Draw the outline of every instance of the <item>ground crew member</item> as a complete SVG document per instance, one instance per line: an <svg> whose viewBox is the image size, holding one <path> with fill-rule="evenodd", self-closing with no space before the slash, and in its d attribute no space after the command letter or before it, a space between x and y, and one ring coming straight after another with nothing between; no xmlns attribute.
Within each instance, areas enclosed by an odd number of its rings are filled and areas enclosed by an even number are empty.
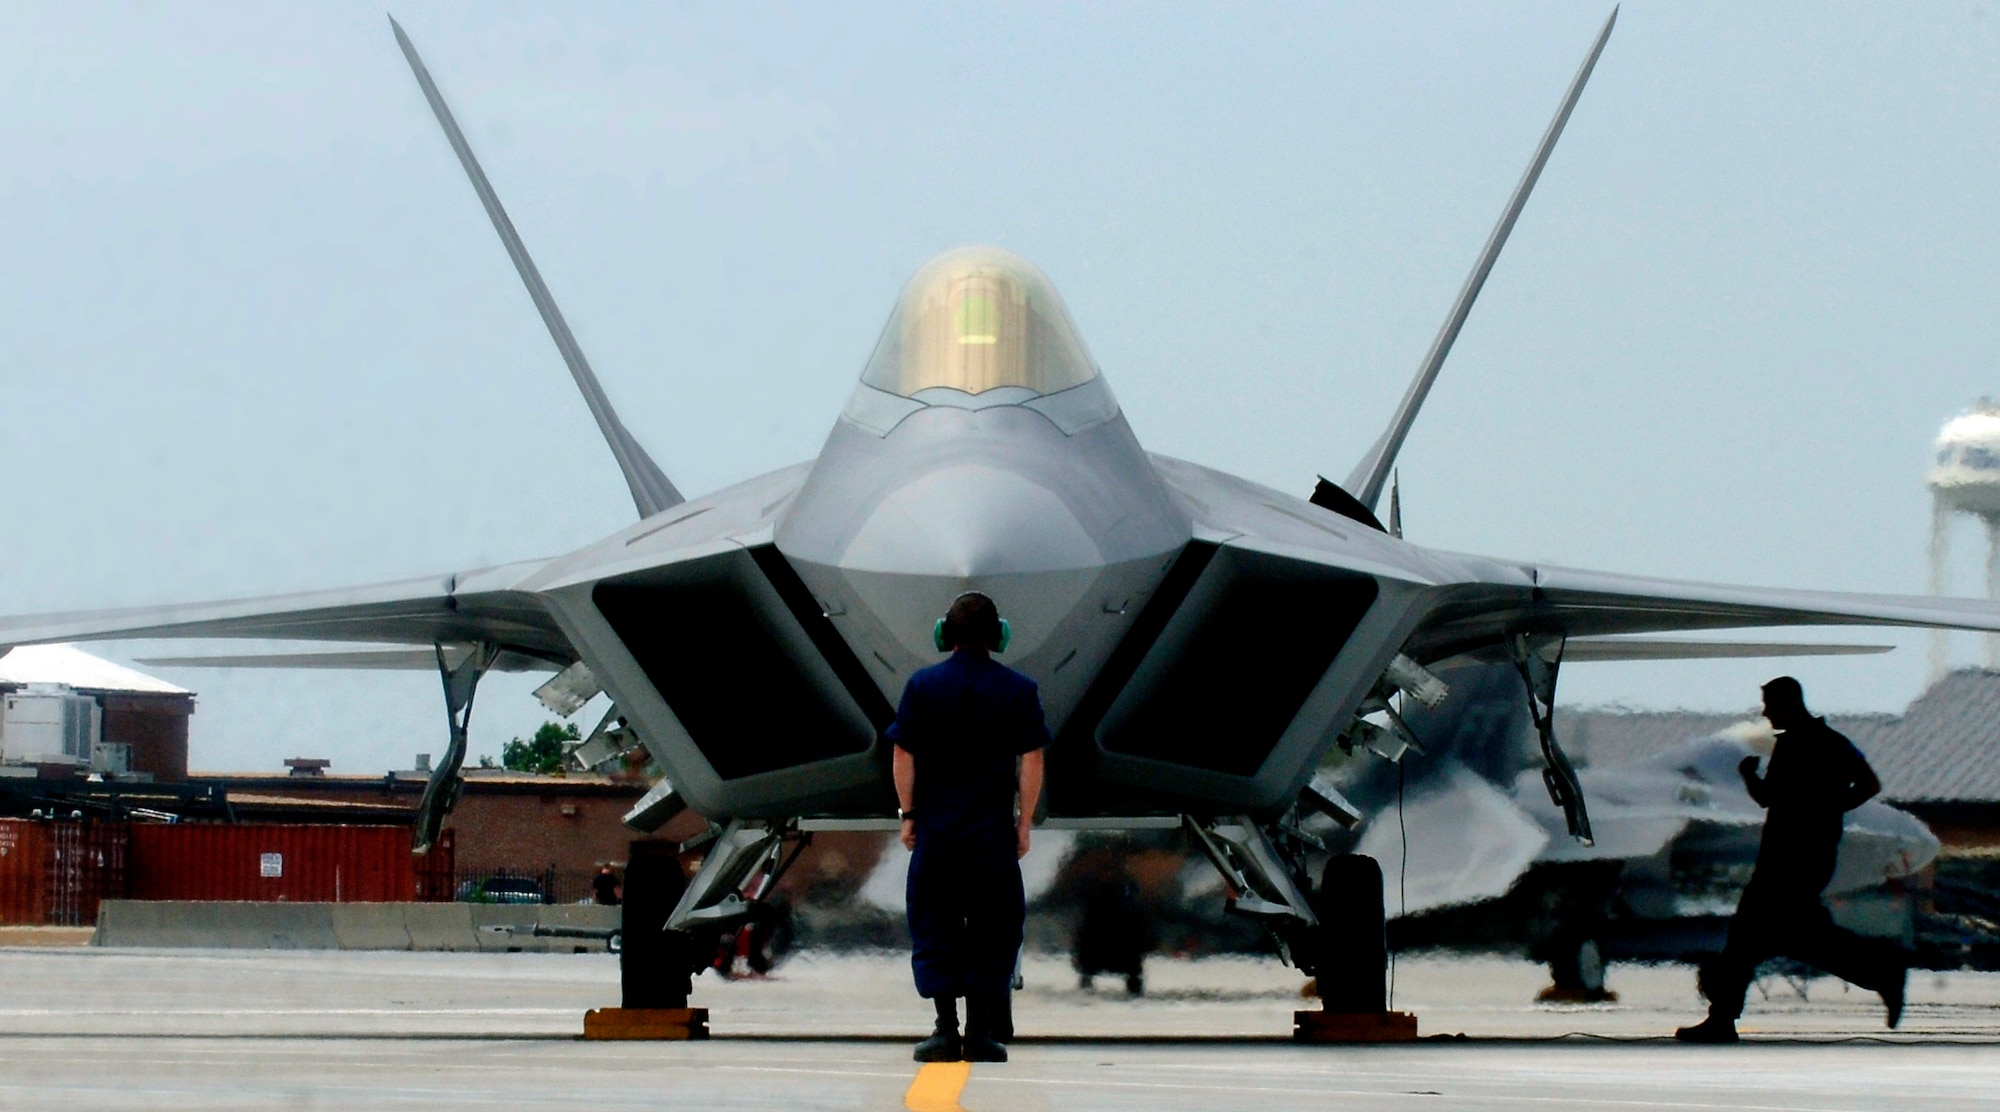
<svg viewBox="0 0 2000 1112"><path fill-rule="evenodd" d="M1749 793L1767 812L1754 871L1738 905L1723 952L1702 966L1699 983L1710 1002L1709 1017L1699 1024L1677 1030L1676 1037L1688 1042L1736 1042L1735 1025L1758 964L1774 956L1788 956L1880 994L1886 1006L1888 1027L1897 1027L1903 1008L1908 956L1893 942L1862 937L1835 925L1820 896L1834 873L1844 814L1879 793L1881 784L1853 743L1807 711L1799 681L1787 676L1774 679L1762 687L1765 716L1779 733L1764 776L1757 776L1757 756L1745 757L1739 769Z"/></svg>
<svg viewBox="0 0 2000 1112"><path fill-rule="evenodd" d="M592 881L594 903L604 906L617 906L620 901L620 882L610 863L603 863Z"/></svg>
<svg viewBox="0 0 2000 1112"><path fill-rule="evenodd" d="M894 743L893 774L901 811L901 839L912 851L906 895L916 988L937 1007L935 1032L915 1048L916 1061L1004 1061L1011 1032L1010 995L1015 962L1024 938L1025 900L1018 860L1029 848L1031 823L1042 785L1044 747L1050 742L1036 684L988 655L1004 649L1009 633L990 597L971 591L958 597L934 631L936 646L952 656L911 676L887 736ZM959 1036L958 998L967 1000L965 1037Z"/></svg>

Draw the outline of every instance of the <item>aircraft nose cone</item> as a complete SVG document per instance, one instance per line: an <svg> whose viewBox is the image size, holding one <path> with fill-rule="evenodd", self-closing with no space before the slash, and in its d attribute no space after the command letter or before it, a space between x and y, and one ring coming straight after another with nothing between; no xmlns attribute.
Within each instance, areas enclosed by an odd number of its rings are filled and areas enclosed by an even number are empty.
<svg viewBox="0 0 2000 1112"><path fill-rule="evenodd" d="M973 462L928 472L881 499L854 535L839 562L846 569L966 579L1096 567L1105 562L1102 550L1059 495L1014 471Z"/></svg>

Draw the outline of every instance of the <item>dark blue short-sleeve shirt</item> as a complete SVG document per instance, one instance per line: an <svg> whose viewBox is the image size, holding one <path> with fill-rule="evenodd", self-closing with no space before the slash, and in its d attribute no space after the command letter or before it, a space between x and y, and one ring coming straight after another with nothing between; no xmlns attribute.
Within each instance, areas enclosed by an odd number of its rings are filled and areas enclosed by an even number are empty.
<svg viewBox="0 0 2000 1112"><path fill-rule="evenodd" d="M894 722L885 735L915 758L914 812L919 831L964 836L1013 828L1017 756L1045 747L1050 742L1036 682L980 653L960 651L938 664L915 672L907 684Z"/></svg>

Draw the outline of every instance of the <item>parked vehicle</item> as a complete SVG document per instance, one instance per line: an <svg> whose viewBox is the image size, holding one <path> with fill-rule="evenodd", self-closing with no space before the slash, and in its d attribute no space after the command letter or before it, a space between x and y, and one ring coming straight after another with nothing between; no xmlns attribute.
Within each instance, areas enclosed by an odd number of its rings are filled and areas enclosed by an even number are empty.
<svg viewBox="0 0 2000 1112"><path fill-rule="evenodd" d="M458 902L493 904L543 904L549 902L542 884L537 878L505 875L493 875L483 878L467 879L459 885L456 898Z"/></svg>

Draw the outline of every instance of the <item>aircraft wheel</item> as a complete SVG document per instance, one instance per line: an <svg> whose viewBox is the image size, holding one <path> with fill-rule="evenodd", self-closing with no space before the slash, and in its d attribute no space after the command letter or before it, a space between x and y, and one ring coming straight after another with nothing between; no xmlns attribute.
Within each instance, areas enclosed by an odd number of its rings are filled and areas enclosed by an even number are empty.
<svg viewBox="0 0 2000 1112"><path fill-rule="evenodd" d="M691 987L692 939L683 933L665 929L667 920L688 884L673 843L634 842L625 874L620 946L621 1000L623 1008L686 1008Z"/></svg>
<svg viewBox="0 0 2000 1112"><path fill-rule="evenodd" d="M1311 902L1320 925L1309 933L1307 948L1324 1009L1331 1012L1383 1012L1386 1008L1386 922L1381 868L1373 858L1359 854L1343 854L1329 858Z"/></svg>
<svg viewBox="0 0 2000 1112"><path fill-rule="evenodd" d="M1605 964L1600 947L1594 939L1587 937L1560 948L1549 959L1552 986L1541 993L1539 999L1546 1001L1590 1003L1617 999L1605 986Z"/></svg>
<svg viewBox="0 0 2000 1112"><path fill-rule="evenodd" d="M1600 948L1594 939L1587 939L1578 948L1575 961L1578 979L1587 991L1600 994L1604 991L1605 981L1605 966Z"/></svg>

